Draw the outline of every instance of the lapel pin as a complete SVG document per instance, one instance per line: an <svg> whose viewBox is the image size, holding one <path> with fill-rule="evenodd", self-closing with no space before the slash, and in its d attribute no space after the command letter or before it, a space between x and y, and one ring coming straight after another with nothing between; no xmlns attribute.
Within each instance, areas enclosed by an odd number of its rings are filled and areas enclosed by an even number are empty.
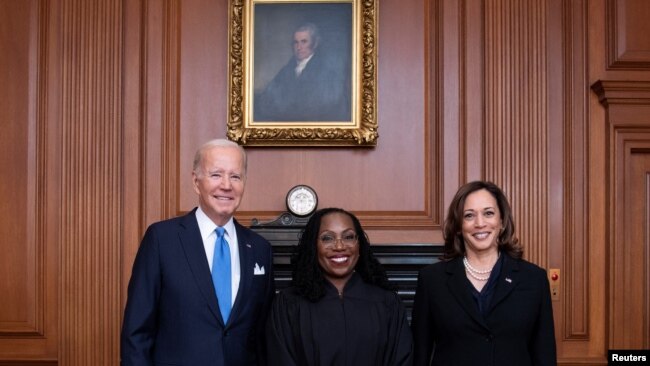
<svg viewBox="0 0 650 366"><path fill-rule="evenodd" d="M247 247L250 248L251 248L251 245L250 244L246 244Z"/></svg>
<svg viewBox="0 0 650 366"><path fill-rule="evenodd" d="M510 278L506 277L505 280L506 281L509 283L512 283L512 280Z"/></svg>

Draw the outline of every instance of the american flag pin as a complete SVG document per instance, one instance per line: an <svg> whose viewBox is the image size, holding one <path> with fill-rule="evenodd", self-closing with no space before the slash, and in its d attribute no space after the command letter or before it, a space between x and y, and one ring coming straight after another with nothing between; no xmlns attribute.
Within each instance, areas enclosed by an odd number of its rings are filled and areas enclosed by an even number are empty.
<svg viewBox="0 0 650 366"><path fill-rule="evenodd" d="M506 281L509 283L512 283L512 280L510 278L506 277L505 280Z"/></svg>

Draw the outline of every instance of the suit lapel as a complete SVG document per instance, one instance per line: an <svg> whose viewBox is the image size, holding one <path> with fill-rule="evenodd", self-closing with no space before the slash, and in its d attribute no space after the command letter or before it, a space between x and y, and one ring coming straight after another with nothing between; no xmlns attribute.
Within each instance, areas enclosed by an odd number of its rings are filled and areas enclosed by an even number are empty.
<svg viewBox="0 0 650 366"><path fill-rule="evenodd" d="M478 310L478 307L468 288L468 281L466 277L464 268L459 257L453 260L447 263L446 268L447 273L449 276L447 282L447 286L450 292L455 298L464 310L465 312L469 314L472 319L482 326L487 329L487 326L484 321Z"/></svg>
<svg viewBox="0 0 650 366"><path fill-rule="evenodd" d="M218 305L216 295L206 254L195 214L195 209L185 216L181 223L182 228L179 232L179 237L190 268L197 283L200 291L208 304L208 306L217 319L223 324L223 320Z"/></svg>
<svg viewBox="0 0 650 366"><path fill-rule="evenodd" d="M254 263L253 264L252 245L249 235L245 229L235 220L234 223L236 228L240 260L240 282L236 297L229 320L236 319L238 318L245 304L245 299L252 283Z"/></svg>
<svg viewBox="0 0 650 366"><path fill-rule="evenodd" d="M491 311L509 295L519 285L519 263L503 252L504 257L501 271L495 288L493 297L490 303L486 314L489 315Z"/></svg>

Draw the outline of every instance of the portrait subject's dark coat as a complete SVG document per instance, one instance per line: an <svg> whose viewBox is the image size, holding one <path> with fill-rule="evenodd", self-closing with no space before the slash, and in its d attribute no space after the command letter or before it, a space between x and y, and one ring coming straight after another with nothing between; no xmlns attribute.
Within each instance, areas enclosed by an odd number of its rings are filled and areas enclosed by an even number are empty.
<svg viewBox="0 0 650 366"><path fill-rule="evenodd" d="M187 215L152 224L146 232L138 251L128 289L128 299L124 317L121 340L121 365L241 365L256 366L265 364L264 325L274 292L271 246L265 239L235 222L240 256L241 275L239 289L228 321L225 325L219 307L206 254L195 214L196 209Z"/></svg>
<svg viewBox="0 0 650 366"><path fill-rule="evenodd" d="M294 288L286 289L276 296L268 321L267 332L267 344L269 365L286 366L321 366L326 365L349 366L399 366L412 364L412 338L407 319L405 309L397 294L366 283L355 273L345 286L342 297L329 282L325 297L316 302L312 302L297 294Z"/></svg>
<svg viewBox="0 0 650 366"><path fill-rule="evenodd" d="M544 270L531 263L504 255L501 271L485 316L481 314L468 286L472 286L466 276L461 257L447 262L440 262L426 267L420 272L413 310L412 325L415 347L415 365L458 366L490 365L499 366L546 366L557 365L553 318L548 279Z"/></svg>
<svg viewBox="0 0 650 366"><path fill-rule="evenodd" d="M278 73L254 102L255 116L256 121L351 121L350 106L350 81L345 69L343 61L332 58L326 58L320 52L316 52L298 77L295 72L296 60L292 58Z"/></svg>

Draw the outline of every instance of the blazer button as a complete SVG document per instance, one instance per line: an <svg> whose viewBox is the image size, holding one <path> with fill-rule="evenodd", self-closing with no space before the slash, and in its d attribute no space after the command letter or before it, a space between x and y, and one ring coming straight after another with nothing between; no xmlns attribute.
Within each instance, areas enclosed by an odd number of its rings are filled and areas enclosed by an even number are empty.
<svg viewBox="0 0 650 366"><path fill-rule="evenodd" d="M229 336L229 332L227 331L226 331L222 334L224 334L224 338L225 337Z"/></svg>
<svg viewBox="0 0 650 366"><path fill-rule="evenodd" d="M492 334L487 334L485 338L485 339L487 342L491 342L494 338L494 335Z"/></svg>

